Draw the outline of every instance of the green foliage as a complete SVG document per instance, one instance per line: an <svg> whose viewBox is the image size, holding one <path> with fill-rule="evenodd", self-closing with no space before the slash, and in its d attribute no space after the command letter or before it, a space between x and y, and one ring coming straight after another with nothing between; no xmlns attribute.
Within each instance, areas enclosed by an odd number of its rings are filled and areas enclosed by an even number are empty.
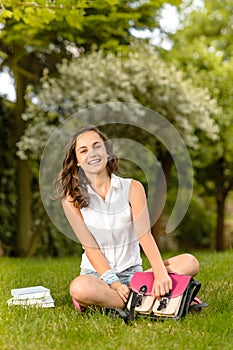
<svg viewBox="0 0 233 350"><path fill-rule="evenodd" d="M194 190L190 204L184 217L177 228L172 233L174 244L184 251L188 251L191 249L207 249L212 247L213 243L215 214L213 201L207 201L207 193L200 191L200 188L197 188L197 184L195 181L194 186ZM170 215L175 203L177 195L177 185L176 176L175 172L173 168L170 174L168 185L169 185L167 198L165 206L165 218L170 216ZM165 238L164 243L166 247L166 236Z"/></svg>
<svg viewBox="0 0 233 350"><path fill-rule="evenodd" d="M183 220L180 224L178 228L175 232L175 235L178 240L178 246L186 251L190 249L197 249L210 248L212 243L213 229L213 223L214 219L213 215L210 210L206 207L205 203L199 199L193 196L193 197L188 210Z"/></svg>
<svg viewBox="0 0 233 350"><path fill-rule="evenodd" d="M56 74L56 66L65 58L78 57L85 49L85 52L101 47L104 51L111 50L115 52L126 50L131 40L131 28L142 29L146 28L151 29L158 27L157 14L163 5L164 1L87 0L36 0L5 0L0 2L0 69L7 66L14 79L17 96L15 107L15 116L12 128L18 140L24 132L24 124L20 118L25 106L24 99L26 86L31 83L36 90L40 89L40 78L44 68L48 68L51 74ZM14 237L17 246L20 241L29 242L28 236L35 231L35 227L30 228L30 187L29 181L22 181L27 177L21 175L22 168L26 172L25 167L19 166L14 170L17 180L17 196L18 203L24 203L23 208L15 221L19 223L16 233L18 237ZM30 163L35 181L38 164ZM18 247L18 254L24 254L22 247ZM181 0L172 0L172 4L179 4ZM30 143L30 133L26 141ZM13 209L22 208L21 205ZM19 160L20 165L25 164ZM28 180L31 176L27 173ZM12 153L11 158L15 157Z"/></svg>
<svg viewBox="0 0 233 350"><path fill-rule="evenodd" d="M32 230L33 238L32 243L28 252L28 256L48 256L59 257L80 254L82 250L82 246L69 239L56 228L50 220L45 211L43 204L41 200L40 193L38 187L38 179L35 179L32 190L32 215L33 221Z"/></svg>
<svg viewBox="0 0 233 350"><path fill-rule="evenodd" d="M233 278L231 266L233 254L231 250L223 253L207 252L195 252L201 264L201 271L196 277L202 284L199 297L210 305L200 313L190 314L182 321L152 322L146 318L135 321L130 325L125 325L123 321L102 315L97 311L81 315L77 313L72 304L69 294L69 285L72 279L77 276L79 270L80 258L76 257L63 258L25 259L0 259L1 276L0 287L0 304L1 310L0 327L1 331L0 346L2 350L27 350L35 348L39 350L101 350L105 349L112 350L136 350L141 349L143 343L144 350L185 349L192 350L215 349L231 350L232 346L232 326L233 318L231 310L233 299L232 293L233 283ZM14 288L41 284L49 288L55 301L55 309L23 309L19 307L8 307L6 303L10 296L10 290ZM144 261L145 268L148 262Z"/></svg>
<svg viewBox="0 0 233 350"><path fill-rule="evenodd" d="M20 1L9 0L1 2L2 8L0 14L0 21L3 25L1 36L1 40L9 45L23 46L28 45L35 49L48 48L53 44L59 46L59 41L68 41L84 47L88 51L94 44L103 48L112 48L117 52L119 45L128 45L131 36L130 31L131 28L143 29L147 28L152 29L159 26L156 16L157 13L163 5L164 1L132 1L106 0L102 1L74 0L47 1L43 0L31 1ZM180 0L173 0L169 3L176 5L180 3Z"/></svg>
<svg viewBox="0 0 233 350"><path fill-rule="evenodd" d="M16 187L16 147L12 141L14 137L13 132L13 113L12 106L8 105L4 102L3 98L0 98L0 170L0 223L1 221L0 230L0 242L2 242L3 248L8 254L12 249L12 244L13 238L16 232L17 223L16 220L16 208L17 204ZM11 157L13 153L15 156Z"/></svg>
<svg viewBox="0 0 233 350"><path fill-rule="evenodd" d="M196 179L199 183L202 191L204 185L204 193L215 197L218 213L216 226L217 228L216 233L219 249L223 249L224 228L224 207L227 196L233 188L233 176L232 139L233 127L232 104L232 80L233 76L232 43L232 14L233 10L232 3L227 0L222 1L214 0L215 1L204 0L202 8L186 14L183 21L183 28L171 37L174 44L173 49L165 55L170 62L175 62L185 71L187 76L191 78L196 86L206 87L221 109L220 116L215 119L219 129L219 137L214 142L207 140L205 136L198 131L198 135L202 141L202 146L198 151L198 153L192 152L192 158L194 161Z"/></svg>
<svg viewBox="0 0 233 350"><path fill-rule="evenodd" d="M224 60L232 58L232 52L233 46L231 38L233 34L232 21L233 6L231 0L204 0L203 5L196 11L191 12L191 14L189 10L187 16L183 16L184 19L183 24L184 25L187 39L194 40L192 38L201 39L201 42L206 41L206 49L208 49L209 53L213 53L218 56L222 56ZM179 43L179 34L175 35L175 37ZM183 11L185 11L185 3L184 1ZM196 50L193 50L194 55Z"/></svg>
<svg viewBox="0 0 233 350"><path fill-rule="evenodd" d="M31 83L35 89L28 99L29 105L33 96L43 100L42 106L29 106L26 113L28 128L20 142L20 158L30 157L35 182L37 180L38 160L44 145L53 129L69 114L96 103L112 101L132 101L153 108L169 119L179 130L187 145L199 148L200 153L205 149L209 149L206 145L214 140L219 131L215 123L226 119L225 130L221 129L221 137L227 140L227 153L220 141L212 154L208 150L208 155L205 159L211 160L216 153L223 153L227 160L229 179L231 175L231 155L229 151L232 144L230 102L225 98L224 104L219 102L219 106L224 107L224 116L220 118L214 101L210 99L209 93L201 88L206 85L212 92L212 97L217 98L226 96L225 85L230 96L231 86L226 84L232 65L225 73L224 83L216 89L212 72L201 76L200 69L192 65L196 61L199 67L216 68L221 66L223 56L228 59L232 50L229 39L232 35L231 21L225 20L232 9L230 1L224 1L225 7L214 1L216 8L211 7L209 18L213 19L211 29L208 33L208 26L204 25L205 13L197 16L190 25L190 37L176 39L178 52L185 57L181 67L189 67L196 74L187 74L193 81L184 81L182 74L177 72L176 65L169 67L152 52L142 49L137 56L135 51L121 61L118 57L98 53L87 58L78 59L83 50L87 51L100 48L105 52L109 50L120 53L122 57L131 40L131 28L142 29L147 28L152 29L159 26L157 20L164 1L128 1L110 0L100 1L50 0L26 1L5 0L1 1L0 20L1 24L0 43L0 65L9 65L15 76L20 77L18 88ZM76 57L75 62L62 64L59 70L63 80L52 80L52 76L56 71L57 64L65 57L69 59L72 55ZM192 30L206 30L210 40L200 36L192 42ZM48 78L45 72L43 80L43 93L38 93L42 71L45 67L49 68L51 74ZM169 3L177 6L181 1L175 0ZM35 221L39 210L33 208ZM204 154L199 157L196 152L195 161L199 161ZM206 142L204 147L199 147L202 140ZM37 222L39 228L43 215L41 210L41 219ZM64 90L68 97L65 102L64 98ZM172 56L177 57L176 52L172 50ZM193 89L195 82L200 88ZM216 114L218 116L214 122L212 117ZM189 52L186 57L183 47ZM206 77L209 83L202 83ZM221 71L217 79L221 81ZM32 233L38 229L34 225ZM46 100L46 93L51 102ZM209 130L210 138L205 132ZM226 105L230 106L226 113ZM74 94L68 93L69 88ZM212 6L209 0L207 6ZM219 12L222 18L219 22ZM87 101L83 98L86 93ZM24 89L21 96L23 100ZM13 128L18 132L14 124ZM74 73L77 79L76 83Z"/></svg>
<svg viewBox="0 0 233 350"><path fill-rule="evenodd" d="M180 132L187 145L196 149L199 141L195 134L196 129L201 130L205 135L213 140L217 137L218 130L212 116L218 113L214 100L211 100L206 90L194 88L191 81L184 79L181 72L176 70L175 66L165 64L152 48L139 46L134 44L128 53L115 55L111 53L105 55L100 51L85 55L75 59L71 62L65 61L58 67L59 77L50 76L48 70L45 71L42 81L42 88L37 94L32 87L28 89L27 102L28 106L23 117L28 126L26 131L18 144L18 155L23 159L28 159L32 164L32 168L36 170L45 145L53 130L68 117L77 112L88 107L108 102L117 102L134 103L152 108L168 119ZM145 144L156 154L158 147L149 136L144 134L141 130L136 131L127 126L127 132L115 128L111 132L111 137L124 137L133 139ZM143 174L131 164L124 164L124 172L128 171L127 176L133 176L146 182ZM163 164L167 162L167 152L161 152ZM110 108L109 113L114 113L114 103ZM37 215L37 210L33 212Z"/></svg>

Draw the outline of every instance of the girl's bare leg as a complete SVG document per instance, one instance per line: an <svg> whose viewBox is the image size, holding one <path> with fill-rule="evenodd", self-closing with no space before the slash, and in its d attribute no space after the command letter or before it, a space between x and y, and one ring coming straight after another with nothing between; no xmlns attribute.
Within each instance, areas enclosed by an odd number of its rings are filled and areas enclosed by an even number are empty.
<svg viewBox="0 0 233 350"><path fill-rule="evenodd" d="M75 298L81 306L88 306L95 305L100 306L111 307L124 308L124 302L120 297L117 292L112 289L103 281L98 278L93 276L82 275L75 278L72 282L70 286L70 292L71 296Z"/></svg>
<svg viewBox="0 0 233 350"><path fill-rule="evenodd" d="M168 272L171 273L171 272L181 274L192 276L194 276L199 272L200 266L198 261L193 255L185 253L186 254L181 254L168 259L164 261L164 265L165 265ZM149 268L149 269L145 271L152 271L152 268Z"/></svg>
<svg viewBox="0 0 233 350"><path fill-rule="evenodd" d="M180 274L188 275L190 276L194 276L199 272L200 266L198 261L193 255L189 254L181 254L168 259L164 261L164 263L168 272L174 272Z"/></svg>
<svg viewBox="0 0 233 350"><path fill-rule="evenodd" d="M124 302L120 297L117 292L112 289L103 281L96 277L92 276L81 275L75 278L72 282L70 286L70 292L71 296L75 298L82 306L89 306L93 305L100 306L111 307L124 308ZM168 272L174 272L179 274L183 274L193 276L197 274L200 268L198 260L194 256L190 254L181 254L168 259L164 261L164 263Z"/></svg>

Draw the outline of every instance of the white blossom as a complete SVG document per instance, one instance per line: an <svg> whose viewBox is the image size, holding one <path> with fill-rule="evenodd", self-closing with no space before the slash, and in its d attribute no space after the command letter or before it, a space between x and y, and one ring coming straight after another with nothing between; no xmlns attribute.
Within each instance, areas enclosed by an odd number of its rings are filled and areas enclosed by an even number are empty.
<svg viewBox="0 0 233 350"><path fill-rule="evenodd" d="M131 48L129 53L115 55L111 53L104 55L101 51L77 57L70 62L65 60L59 65L59 77L50 77L48 70L44 70L44 75L41 81L41 89L36 95L31 88L28 89L28 106L22 117L28 124L25 134L18 143L18 156L25 160L29 154L32 158L39 158L47 140L54 128L66 118L82 109L98 104L117 101L136 104L149 107L168 119L180 132L187 146L198 148L198 141L194 130L199 129L213 139L218 138L218 128L213 118L220 113L215 100L211 99L206 89L195 88L191 80L185 80L182 73L177 70L175 66L166 64L151 47L135 47ZM116 104L112 104L112 109L121 108ZM142 110L138 109L136 114L143 114Z"/></svg>

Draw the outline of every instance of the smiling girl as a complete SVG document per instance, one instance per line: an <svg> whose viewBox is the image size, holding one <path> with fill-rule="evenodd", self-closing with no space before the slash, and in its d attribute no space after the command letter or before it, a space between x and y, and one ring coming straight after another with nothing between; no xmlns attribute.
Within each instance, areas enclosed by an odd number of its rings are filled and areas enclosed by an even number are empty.
<svg viewBox="0 0 233 350"><path fill-rule="evenodd" d="M84 251L82 258L80 275L73 280L70 286L70 293L77 309L81 310L81 306L87 307L92 305L99 306L123 308L128 297L130 280L136 271L142 271L142 262L140 254L140 245L151 265L155 278L153 288L153 294L155 298L163 296L172 288L172 282L168 272L174 272L194 276L199 270L199 263L193 255L187 254L182 254L163 261L155 241L151 233L145 192L141 183L133 179L127 179L114 175L118 168L118 158L113 152L112 145L108 137L95 126L88 125L81 128L75 133L67 150L59 180L62 190L62 203L65 214L72 228L83 247Z"/></svg>

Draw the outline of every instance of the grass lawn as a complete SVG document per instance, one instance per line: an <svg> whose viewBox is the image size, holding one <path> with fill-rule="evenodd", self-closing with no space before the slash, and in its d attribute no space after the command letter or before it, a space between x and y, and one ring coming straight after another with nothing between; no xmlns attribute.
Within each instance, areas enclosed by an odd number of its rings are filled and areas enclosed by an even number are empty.
<svg viewBox="0 0 233 350"><path fill-rule="evenodd" d="M16 258L0 258L1 277L0 282L0 350L80 350L105 350L112 349L123 350L172 349L183 350L233 349L233 271L232 267L233 259L233 250L219 253L213 252L199 252L195 253L201 264L201 270L197 278L203 284L199 296L210 305L200 313L190 314L180 321L153 322L148 319L135 320L131 325L125 325L121 319L113 319L98 312L93 312L81 315L73 308L69 294L69 283L79 272L79 258L75 257L59 258L37 258L28 260ZM8 307L7 301L10 297L11 289L41 284L50 289L56 305L55 309L42 309L30 308L24 309L19 306ZM143 267L147 267L146 260ZM170 255L166 254L164 258Z"/></svg>

